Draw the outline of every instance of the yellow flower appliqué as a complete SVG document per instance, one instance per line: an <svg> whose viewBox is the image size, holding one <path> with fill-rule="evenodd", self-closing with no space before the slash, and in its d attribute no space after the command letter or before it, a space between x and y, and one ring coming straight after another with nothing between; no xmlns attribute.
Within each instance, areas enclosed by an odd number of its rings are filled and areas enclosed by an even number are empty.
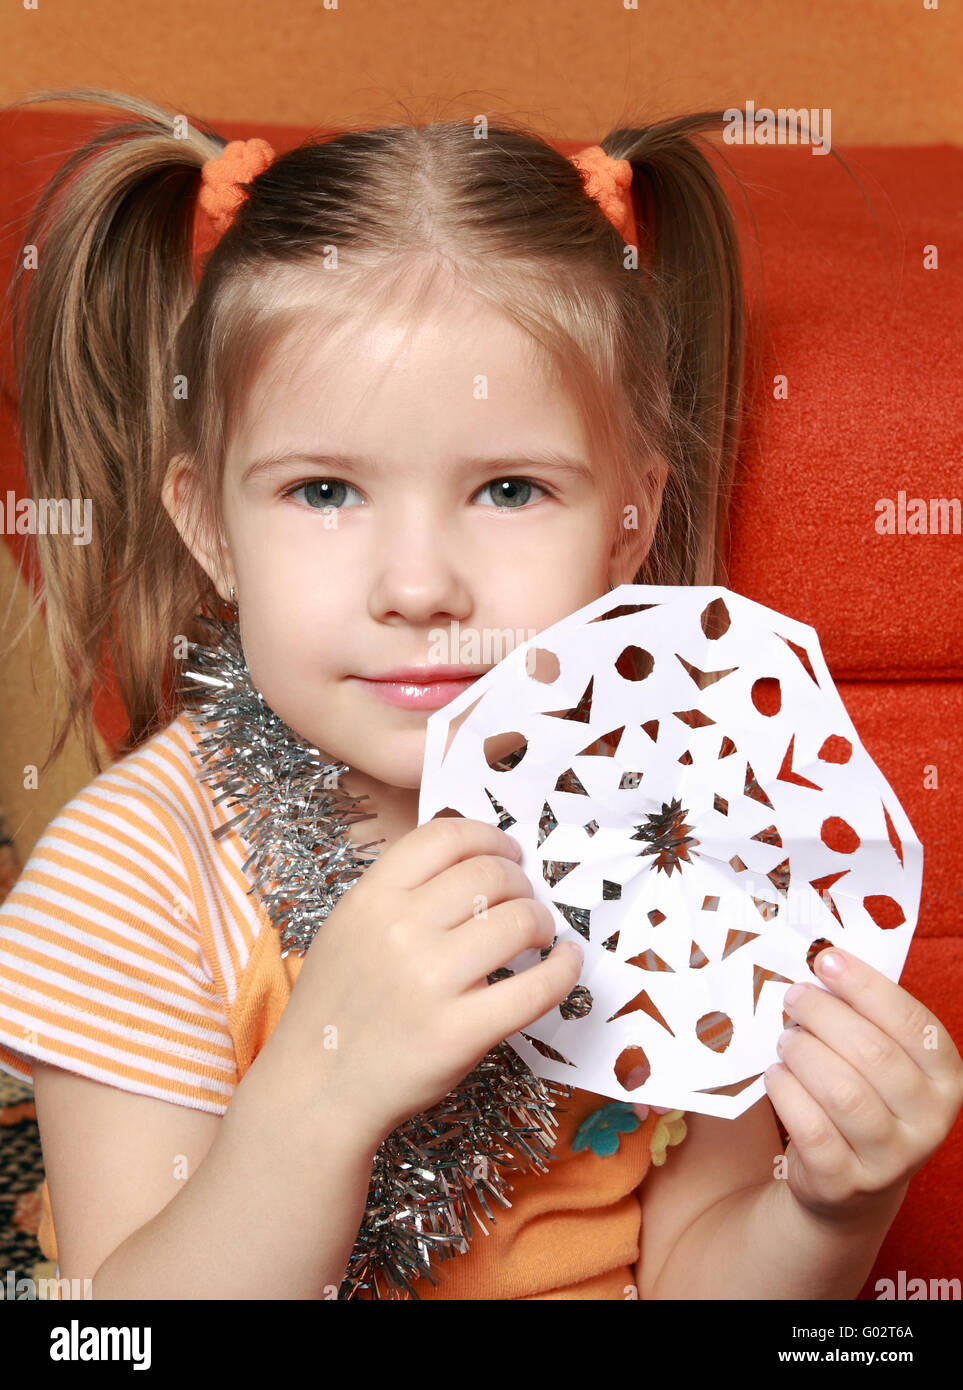
<svg viewBox="0 0 963 1390"><path fill-rule="evenodd" d="M663 1166L666 1160L668 1147L678 1145L685 1138L687 1131L683 1110L672 1110L661 1116L652 1134L650 1141L651 1162L656 1166Z"/></svg>

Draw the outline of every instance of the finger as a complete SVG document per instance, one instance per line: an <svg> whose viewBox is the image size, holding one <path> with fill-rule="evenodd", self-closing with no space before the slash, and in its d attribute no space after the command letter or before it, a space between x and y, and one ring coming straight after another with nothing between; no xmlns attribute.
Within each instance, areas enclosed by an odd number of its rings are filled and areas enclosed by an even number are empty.
<svg viewBox="0 0 963 1390"><path fill-rule="evenodd" d="M469 1010L470 1026L499 1039L503 1039L535 1022L557 1006L576 987L582 968L582 960L571 942L559 942L544 961L511 977L464 996L465 1007Z"/></svg>
<svg viewBox="0 0 963 1390"><path fill-rule="evenodd" d="M765 1079L767 1094L793 1145L795 1159L802 1171L802 1177L812 1196L828 1202L846 1195L847 1182L858 1169L859 1159L824 1110L785 1064L776 1064L766 1070Z"/></svg>
<svg viewBox="0 0 963 1390"><path fill-rule="evenodd" d="M840 1057L874 1089L893 1116L912 1126L922 1124L932 1107L928 1079L914 1061L894 1039L837 996L817 986L806 984L796 999L790 1001L784 998L784 1007L794 1021Z"/></svg>
<svg viewBox="0 0 963 1390"><path fill-rule="evenodd" d="M409 831L369 867L365 874L392 886L411 889L424 884L449 867L477 855L489 854L503 856L516 862L521 858L521 848L517 841L494 825L460 816L439 816ZM406 846L403 852L398 852L400 845Z"/></svg>
<svg viewBox="0 0 963 1390"><path fill-rule="evenodd" d="M420 922L442 929L453 930L467 921L484 920L499 905L517 899L534 899L533 888L525 872L517 862L497 855L479 854L465 861L456 863L438 873L433 879L414 890L417 897L417 917Z"/></svg>
<svg viewBox="0 0 963 1390"><path fill-rule="evenodd" d="M919 1068L935 1082L945 1083L955 1075L959 1066L959 1054L949 1035L937 1019L922 1003L870 965L835 945L831 951L820 951L815 958L814 967L817 977L835 994L894 1041ZM840 957L840 971L830 971L831 958Z"/></svg>
<svg viewBox="0 0 963 1390"><path fill-rule="evenodd" d="M473 986L480 989L488 989L488 976L497 970L508 967L508 962L526 950L546 950L551 947L556 935L556 925L550 909L533 899L516 899L493 906L486 915L472 918L445 935L438 948L454 987L461 992ZM538 964L537 958L533 954L531 963ZM522 968L529 968L526 961Z"/></svg>
<svg viewBox="0 0 963 1390"><path fill-rule="evenodd" d="M641 1065L637 1065L629 1070L626 1074L623 1081L624 1088L631 1091L644 1084L650 1073L650 1067ZM632 1110L641 1123L645 1122L652 1107L644 1102L630 1102Z"/></svg>
<svg viewBox="0 0 963 1390"><path fill-rule="evenodd" d="M844 1059L803 1027L793 1026L784 1032L780 1041L780 1059L843 1139L863 1169L865 1181L875 1182L889 1175L893 1167L894 1155L901 1151L902 1130L899 1122L866 1079Z"/></svg>
<svg viewBox="0 0 963 1390"><path fill-rule="evenodd" d="M643 1085L650 1075L650 1069L648 1065L639 1065L631 1068L626 1074L623 1083L624 1088L631 1091ZM643 1123L651 1111L659 1115L664 1115L670 1112L671 1107L662 1107L641 1102L630 1102L633 1111Z"/></svg>

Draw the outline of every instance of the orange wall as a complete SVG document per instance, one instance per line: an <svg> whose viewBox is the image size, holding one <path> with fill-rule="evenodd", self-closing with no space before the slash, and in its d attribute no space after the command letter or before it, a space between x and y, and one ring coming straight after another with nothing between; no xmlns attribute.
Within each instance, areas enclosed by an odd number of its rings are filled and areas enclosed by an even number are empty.
<svg viewBox="0 0 963 1390"><path fill-rule="evenodd" d="M631 113L653 116L730 106L831 108L834 145L962 142L963 17L957 0L882 0L661 0L369 0L100 0L10 0L0 11L0 102L34 89L84 85L134 91L196 117L342 127L433 115L448 119L507 110L527 119L544 135L593 142Z"/></svg>

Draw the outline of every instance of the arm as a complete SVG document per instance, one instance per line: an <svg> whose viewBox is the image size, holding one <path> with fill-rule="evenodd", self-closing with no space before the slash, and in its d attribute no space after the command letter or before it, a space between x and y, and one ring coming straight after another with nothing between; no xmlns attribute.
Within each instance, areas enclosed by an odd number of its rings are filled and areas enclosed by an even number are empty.
<svg viewBox="0 0 963 1390"><path fill-rule="evenodd" d="M319 1065L312 1060L310 1081L295 1050L284 1047L288 1036L278 1027L237 1088L207 1156L176 1198L115 1251L94 1275L94 1298L197 1298L319 1300L339 1286L361 1225L376 1140L362 1140L350 1115L318 1082Z"/></svg>
<svg viewBox="0 0 963 1390"><path fill-rule="evenodd" d="M784 1061L766 1072L770 1097L790 1137L781 1176L736 1184L686 1223L652 1280L655 1297L853 1298L858 1294L908 1189L910 1179L947 1136L963 1103L963 1062L948 1032L922 1003L867 963L838 947L816 955L813 969L828 989L804 985L788 991L783 1002L797 1026L787 1028L776 1047Z"/></svg>
<svg viewBox="0 0 963 1390"><path fill-rule="evenodd" d="M57 1236L61 1278L92 1277L94 1299L323 1299L340 1285L362 1218L376 1139L364 1140L335 1095L325 1088L325 1075L314 1060L311 1083L279 1026L239 1084L222 1119L101 1084L55 1069L37 1068L38 1112ZM170 1175L179 1166L190 1171L176 1180Z"/></svg>
<svg viewBox="0 0 963 1390"><path fill-rule="evenodd" d="M771 1103L766 1096L737 1119L728 1121L691 1112L686 1118L687 1134L679 1148L670 1151L665 1167L651 1170L638 1190L643 1214L641 1256L637 1270L637 1282L642 1299L850 1299L859 1293L905 1193L905 1186L896 1199L868 1209L849 1222L812 1215L793 1195L785 1174L785 1161Z"/></svg>
<svg viewBox="0 0 963 1390"><path fill-rule="evenodd" d="M700 1214L676 1243L649 1296L658 1299L797 1299L810 1300L855 1299L865 1283L884 1238L905 1196L906 1186L871 1215L866 1214L850 1224L813 1215L795 1199L786 1180L772 1177L752 1187L731 1193Z"/></svg>
<svg viewBox="0 0 963 1390"><path fill-rule="evenodd" d="M688 1232L713 1210L750 1190L772 1182L776 1164L783 1152L772 1104L765 1096L734 1120L690 1112L685 1115L686 1134L681 1144L670 1149L664 1166L650 1168L637 1191L642 1211L640 1257L635 1271L639 1297L644 1300L677 1294L663 1295L661 1275Z"/></svg>

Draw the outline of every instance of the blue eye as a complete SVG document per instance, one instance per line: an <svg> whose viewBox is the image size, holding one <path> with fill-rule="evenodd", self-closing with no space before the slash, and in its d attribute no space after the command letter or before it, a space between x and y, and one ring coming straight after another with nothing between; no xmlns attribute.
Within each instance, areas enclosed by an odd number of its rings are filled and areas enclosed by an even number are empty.
<svg viewBox="0 0 963 1390"><path fill-rule="evenodd" d="M304 501L309 508L320 511L327 508L341 509L346 493L352 492L360 496L355 488L340 479L311 479L288 488L282 494L285 498L305 494ZM550 495L547 489L527 479L504 477L487 484L477 493L476 497L490 489L497 489L494 494L496 508L500 510L521 510L530 501L533 489L544 497Z"/></svg>
<svg viewBox="0 0 963 1390"><path fill-rule="evenodd" d="M313 494L317 505L305 497L307 504L311 509L320 510L331 506L339 510L345 491L358 491L340 480L328 479L312 479L289 488L282 495L287 497L303 492L307 494L314 490Z"/></svg>
<svg viewBox="0 0 963 1390"><path fill-rule="evenodd" d="M544 495L548 495L547 490L527 479L506 477L494 480L490 483L485 485L476 496L490 488L498 488L494 496L508 505L497 507L502 510L517 509L523 509L525 504L529 500L533 488ZM508 491L504 490L507 484Z"/></svg>

